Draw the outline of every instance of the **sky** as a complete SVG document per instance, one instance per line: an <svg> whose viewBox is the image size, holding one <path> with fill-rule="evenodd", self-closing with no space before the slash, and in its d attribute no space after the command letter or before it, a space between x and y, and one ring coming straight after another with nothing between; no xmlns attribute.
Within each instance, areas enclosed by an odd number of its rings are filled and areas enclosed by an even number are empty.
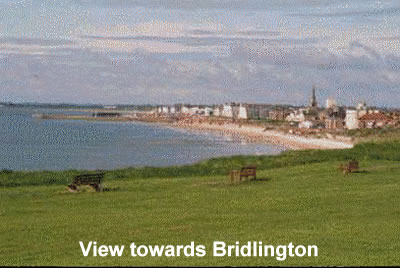
<svg viewBox="0 0 400 268"><path fill-rule="evenodd" d="M258 103L273 103L303 105L308 103L313 85L317 88L317 98L322 105L328 97L333 97L341 105L354 105L364 100L372 106L400 107L400 1L376 0L192 0L0 0L0 102L19 102L130 104L163 104L184 103L213 104L229 102Z"/></svg>

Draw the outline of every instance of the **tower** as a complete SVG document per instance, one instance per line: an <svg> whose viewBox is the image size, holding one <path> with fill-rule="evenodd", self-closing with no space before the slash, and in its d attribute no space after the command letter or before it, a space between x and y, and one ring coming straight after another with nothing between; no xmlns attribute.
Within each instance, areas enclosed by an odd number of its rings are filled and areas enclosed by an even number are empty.
<svg viewBox="0 0 400 268"><path fill-rule="evenodd" d="M326 101L326 108L328 109L332 109L336 107L337 105L336 100L333 98L328 98Z"/></svg>
<svg viewBox="0 0 400 268"><path fill-rule="evenodd" d="M318 106L317 100L316 97L316 93L315 86L313 86L312 89L312 96L310 100L310 107L315 108L319 107Z"/></svg>

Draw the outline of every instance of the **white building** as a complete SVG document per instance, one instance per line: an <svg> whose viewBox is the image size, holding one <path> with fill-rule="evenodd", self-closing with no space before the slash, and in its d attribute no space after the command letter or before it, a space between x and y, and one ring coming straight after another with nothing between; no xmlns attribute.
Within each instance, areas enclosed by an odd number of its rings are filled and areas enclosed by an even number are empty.
<svg viewBox="0 0 400 268"><path fill-rule="evenodd" d="M301 122L305 121L304 109L299 109L297 110L296 110L291 113L286 117L286 121L295 122Z"/></svg>
<svg viewBox="0 0 400 268"><path fill-rule="evenodd" d="M220 115L221 117L220 108L219 106L215 106L213 110L213 116L219 117Z"/></svg>
<svg viewBox="0 0 400 268"><path fill-rule="evenodd" d="M177 111L176 110L174 106L171 106L169 110L170 113L173 114Z"/></svg>
<svg viewBox="0 0 400 268"><path fill-rule="evenodd" d="M360 103L359 103L356 108L357 112L358 119L359 118L363 116L368 113L368 108L365 101L364 101Z"/></svg>
<svg viewBox="0 0 400 268"><path fill-rule="evenodd" d="M112 106L108 105L110 106L103 106L104 109L115 109L118 107L116 106Z"/></svg>
<svg viewBox="0 0 400 268"><path fill-rule="evenodd" d="M240 105L238 113L238 119L246 119L248 118L247 114L247 110L246 107L245 107L241 105Z"/></svg>
<svg viewBox="0 0 400 268"><path fill-rule="evenodd" d="M299 128L308 129L312 128L314 124L312 123L314 122L308 121L304 121L299 124Z"/></svg>
<svg viewBox="0 0 400 268"><path fill-rule="evenodd" d="M191 111L190 110L188 107L184 106L182 106L181 111L181 113L187 114Z"/></svg>
<svg viewBox="0 0 400 268"><path fill-rule="evenodd" d="M221 116L226 117L232 118L233 117L233 113L232 106L229 104L225 104L224 106L223 104L223 107L222 111Z"/></svg>
<svg viewBox="0 0 400 268"><path fill-rule="evenodd" d="M202 114L205 116L209 116L213 113L213 109L209 107L204 107L206 108L202 109Z"/></svg>
<svg viewBox="0 0 400 268"><path fill-rule="evenodd" d="M161 112L165 114L168 114L169 112L169 107L168 106L164 106L163 105L162 110Z"/></svg>
<svg viewBox="0 0 400 268"><path fill-rule="evenodd" d="M364 101L360 103L359 103L356 108L358 110L367 110L367 106L365 101Z"/></svg>
<svg viewBox="0 0 400 268"><path fill-rule="evenodd" d="M198 107L191 107L189 113L192 114L199 114L200 112L200 108Z"/></svg>
<svg viewBox="0 0 400 268"><path fill-rule="evenodd" d="M336 100L332 98L328 98L326 101L326 108L329 109L333 108L337 106Z"/></svg>
<svg viewBox="0 0 400 268"><path fill-rule="evenodd" d="M359 122L358 117L359 119L358 111L356 110L346 110L345 124L347 129L358 129L359 127Z"/></svg>

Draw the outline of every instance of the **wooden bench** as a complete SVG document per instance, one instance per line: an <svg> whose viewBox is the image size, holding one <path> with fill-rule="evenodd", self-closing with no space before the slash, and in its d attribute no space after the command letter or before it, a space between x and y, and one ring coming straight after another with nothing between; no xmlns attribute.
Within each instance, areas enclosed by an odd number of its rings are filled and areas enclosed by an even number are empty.
<svg viewBox="0 0 400 268"><path fill-rule="evenodd" d="M230 173L229 172L231 182L242 181L243 179L244 178L249 179L247 178L252 177L251 180L256 180L256 167L254 166L246 166L244 167L243 167L239 170L231 170Z"/></svg>
<svg viewBox="0 0 400 268"><path fill-rule="evenodd" d="M256 180L256 166L245 166L247 167L242 167L240 171L240 180L245 177L246 179L250 177L253 177L252 180Z"/></svg>
<svg viewBox="0 0 400 268"><path fill-rule="evenodd" d="M69 188L74 191L77 191L79 186L84 185L88 185L94 188L97 192L101 191L101 182L104 177L105 173L84 173L86 174L81 174L74 177L72 184L68 185L68 189Z"/></svg>
<svg viewBox="0 0 400 268"><path fill-rule="evenodd" d="M359 167L359 162L356 160L352 160L345 164L341 164L339 167L340 170L342 170L344 175L358 171Z"/></svg>

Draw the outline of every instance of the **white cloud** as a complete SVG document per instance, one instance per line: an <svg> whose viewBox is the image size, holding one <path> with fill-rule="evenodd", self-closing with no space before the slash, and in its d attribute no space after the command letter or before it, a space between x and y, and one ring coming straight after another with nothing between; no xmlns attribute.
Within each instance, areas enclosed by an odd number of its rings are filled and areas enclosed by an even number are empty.
<svg viewBox="0 0 400 268"><path fill-rule="evenodd" d="M356 0L346 6L339 1L286 1L186 1L166 0L159 8L153 0L140 1L72 1L71 7L65 8L65 4L38 0L12 10L12 15L7 15L10 9L6 4L0 12L0 56L6 60L8 67L0 70L2 91L17 95L21 98L49 101L61 100L78 102L81 95L92 102L123 102L188 101L201 100L205 102L241 101L286 102L301 104L307 101L310 86L314 83L323 89L322 96L335 96L345 101L361 95L372 96L371 101L394 104L400 93L397 89L400 69L400 31L395 21L399 19L397 8L392 10L386 5L371 6L371 0ZM362 7L362 12L355 12L356 7ZM377 90L382 94L375 97Z"/></svg>

